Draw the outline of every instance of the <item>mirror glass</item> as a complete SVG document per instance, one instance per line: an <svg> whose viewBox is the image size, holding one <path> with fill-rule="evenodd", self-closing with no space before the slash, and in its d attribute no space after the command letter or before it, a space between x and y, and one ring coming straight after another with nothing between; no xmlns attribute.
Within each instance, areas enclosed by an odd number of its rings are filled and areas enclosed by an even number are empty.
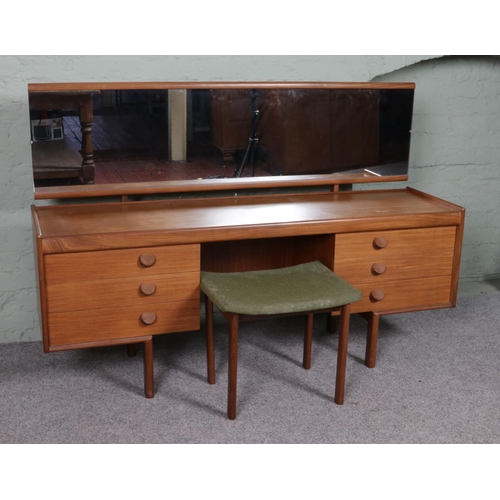
<svg viewBox="0 0 500 500"><path fill-rule="evenodd" d="M375 176L406 176L408 171L414 90L407 85L402 88L298 88L294 86L237 88L169 88L167 83L163 88L92 88L61 90L29 90L32 157L35 187L68 185L158 182L279 176L329 175L338 173L369 174Z"/></svg>

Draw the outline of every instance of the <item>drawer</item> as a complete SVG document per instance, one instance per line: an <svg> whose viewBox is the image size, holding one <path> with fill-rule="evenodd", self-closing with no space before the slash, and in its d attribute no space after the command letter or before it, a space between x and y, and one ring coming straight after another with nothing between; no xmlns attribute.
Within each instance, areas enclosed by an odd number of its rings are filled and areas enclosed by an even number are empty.
<svg viewBox="0 0 500 500"><path fill-rule="evenodd" d="M199 286L200 276L199 271L171 274L149 275L143 278L138 277L115 279L61 281L50 281L46 284L48 309L49 313L57 312L119 307L125 305L139 305L144 307L159 302L163 303L173 301L196 300L200 298Z"/></svg>
<svg viewBox="0 0 500 500"><path fill-rule="evenodd" d="M357 282L377 282L424 277L450 275L452 271L456 230L455 226L444 227L359 233L339 234L335 237L334 269L337 274L352 283Z"/></svg>
<svg viewBox="0 0 500 500"><path fill-rule="evenodd" d="M61 254L50 254L45 256L45 281L48 283L56 280L65 281L121 278L193 271L198 271L200 267L200 244L194 245L184 245L116 250L107 250L92 252L81 252Z"/></svg>
<svg viewBox="0 0 500 500"><path fill-rule="evenodd" d="M49 346L58 346L123 338L196 330L200 329L200 300L195 300L168 302L164 304L152 304L147 307L133 306L54 313L48 313ZM151 324L145 324L141 317L145 313L152 313L156 314L156 320Z"/></svg>
<svg viewBox="0 0 500 500"><path fill-rule="evenodd" d="M450 303L451 283L451 276L440 276L436 277L386 282L379 286L373 286L367 283L352 283L354 286L362 291L362 299L358 302L352 304L351 309L352 312L364 312L371 311L376 312L418 308L433 307Z"/></svg>

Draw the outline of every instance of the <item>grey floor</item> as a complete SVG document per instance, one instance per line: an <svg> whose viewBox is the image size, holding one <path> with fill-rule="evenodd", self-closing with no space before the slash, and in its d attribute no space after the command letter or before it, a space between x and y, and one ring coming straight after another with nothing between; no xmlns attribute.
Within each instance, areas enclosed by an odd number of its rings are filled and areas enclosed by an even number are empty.
<svg viewBox="0 0 500 500"><path fill-rule="evenodd" d="M258 339L242 335L241 340L247 363L241 365L240 417L232 422L225 417L224 341L218 353L219 384L208 387L201 369L205 358L204 343L200 336L166 336L155 348L157 394L149 401L142 396L141 356L127 358L121 349L109 348L43 354L38 343L4 345L0 363L0 443L5 446L22 443L374 443L488 443L488 450L498 451L499 435L498 361L500 321L487 322L499 305L500 280L459 283L460 308L384 317L379 366L368 378L363 364L366 324L353 316L349 376L349 399L342 408L332 404L323 389L331 361L330 350L331 336L316 321L314 371L297 370L300 335L291 343L286 322L270 336L266 322L254 332ZM239 488L262 496L261 478L267 478L275 496L325 496L324 492L344 486L347 497L401 498L409 488L414 496L441 498L493 498L489 491L497 491L497 464L481 446L415 448L410 446L382 447L349 447L329 448L328 458L309 447L304 461L304 447L232 447L230 454L227 447L175 447L175 453L164 453L159 460L151 460L151 448L108 448L82 455L80 447L56 449L47 461L47 447L17 447L0 457L2 476L16 488L16 498L31 498L39 494L39 486L56 470L60 477L74 477L82 494L81 471L88 467L109 477L121 477L132 463L135 477L159 477L166 472L192 494L194 469L200 486L234 477ZM157 498L156 487L165 489L163 481L111 481L109 498L145 495L145 486ZM456 346L450 345L447 324L459 314L461 327L456 333ZM388 401L379 402L379 387L387 386ZM269 366L278 364L278 375L268 376ZM67 485L62 492L53 498L67 498ZM226 478L216 475L222 463ZM32 481L37 470L41 481ZM85 499L96 491L85 491ZM294 418L279 417L294 414Z"/></svg>

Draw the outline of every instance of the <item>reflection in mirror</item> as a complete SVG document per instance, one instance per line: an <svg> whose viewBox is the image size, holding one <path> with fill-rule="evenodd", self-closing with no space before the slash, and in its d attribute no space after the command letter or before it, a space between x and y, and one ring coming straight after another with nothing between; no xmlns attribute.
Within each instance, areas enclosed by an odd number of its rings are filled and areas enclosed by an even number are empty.
<svg viewBox="0 0 500 500"><path fill-rule="evenodd" d="M98 184L205 179L326 174L341 172L368 172L377 176L407 175L414 90L410 88L260 88L208 89L103 90L35 91L29 92L33 166L35 186L50 186L74 184Z"/></svg>

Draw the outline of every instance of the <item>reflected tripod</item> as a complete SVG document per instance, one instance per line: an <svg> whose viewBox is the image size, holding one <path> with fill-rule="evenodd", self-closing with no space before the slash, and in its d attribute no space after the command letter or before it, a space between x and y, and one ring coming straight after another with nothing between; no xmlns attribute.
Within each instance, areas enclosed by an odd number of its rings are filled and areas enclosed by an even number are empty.
<svg viewBox="0 0 500 500"><path fill-rule="evenodd" d="M253 177L255 172L255 160L256 152L260 149L263 158L265 156L274 169L281 175L279 168L274 163L271 157L259 140L256 136L257 127L260 115L260 111L257 107L257 101L259 94L259 92L255 90L250 90L251 106L250 110L251 114L251 134L248 140L248 143L241 163L234 172L233 177L241 177L247 161L250 156L250 163L251 171L250 176Z"/></svg>

